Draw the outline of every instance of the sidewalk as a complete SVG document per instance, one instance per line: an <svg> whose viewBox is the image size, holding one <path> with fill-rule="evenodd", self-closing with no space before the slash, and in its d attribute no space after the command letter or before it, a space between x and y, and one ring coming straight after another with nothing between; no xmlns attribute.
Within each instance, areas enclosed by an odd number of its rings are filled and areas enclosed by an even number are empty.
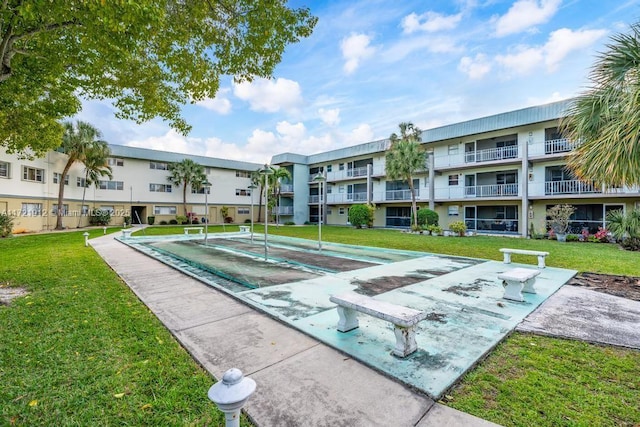
<svg viewBox="0 0 640 427"><path fill-rule="evenodd" d="M114 240L113 234L90 240L91 245L153 312L202 366L219 380L227 369L235 367L257 382L257 391L243 408L258 426L342 425L347 426L496 426L494 424L439 404L423 394L418 393L371 369L343 354L239 302L235 299L142 254Z"/></svg>

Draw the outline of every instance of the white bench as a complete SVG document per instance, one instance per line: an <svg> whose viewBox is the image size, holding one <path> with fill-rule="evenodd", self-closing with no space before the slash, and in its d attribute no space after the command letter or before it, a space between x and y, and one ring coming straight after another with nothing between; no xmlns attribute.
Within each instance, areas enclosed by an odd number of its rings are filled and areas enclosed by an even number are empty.
<svg viewBox="0 0 640 427"><path fill-rule="evenodd" d="M122 237L123 239L127 239L131 237L131 233L134 231L131 229L122 229Z"/></svg>
<svg viewBox="0 0 640 427"><path fill-rule="evenodd" d="M503 298L522 302L524 299L522 292L527 293L536 293L534 286L536 278L540 273L540 271L531 269L521 268L516 268L498 275L498 279L502 280L505 290Z"/></svg>
<svg viewBox="0 0 640 427"><path fill-rule="evenodd" d="M545 258L550 254L547 252L518 249L502 248L498 250L504 254L504 263L507 264L511 263L511 254L516 254L536 256L538 257L538 268L545 268Z"/></svg>
<svg viewBox="0 0 640 427"><path fill-rule="evenodd" d="M361 312L394 324L394 331L396 339L396 343L393 354L399 357L405 357L417 350L417 346L415 336L415 325L426 318L429 315L425 312L374 299L370 297L351 292L343 294L331 296L330 301L338 305L337 309L339 316L339 320L337 328L339 332L346 332L358 328L359 324L357 316L357 312Z"/></svg>
<svg viewBox="0 0 640 427"><path fill-rule="evenodd" d="M240 232L245 233L251 232L250 231L250 226L239 226Z"/></svg>
<svg viewBox="0 0 640 427"><path fill-rule="evenodd" d="M198 231L198 234L203 234L204 227L184 227L184 234L190 234L189 231Z"/></svg>

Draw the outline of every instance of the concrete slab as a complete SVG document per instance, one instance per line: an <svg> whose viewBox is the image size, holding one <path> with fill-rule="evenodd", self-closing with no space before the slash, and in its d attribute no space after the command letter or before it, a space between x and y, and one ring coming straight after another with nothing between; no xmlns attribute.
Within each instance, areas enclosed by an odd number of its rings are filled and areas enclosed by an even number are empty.
<svg viewBox="0 0 640 427"><path fill-rule="evenodd" d="M424 418L415 427L458 427L462 426L467 427L497 427L499 425L465 413L449 407L436 403Z"/></svg>
<svg viewBox="0 0 640 427"><path fill-rule="evenodd" d="M248 413L257 420L260 426L363 426L414 426L434 403L426 396L417 394L398 383L393 382L346 356L323 345L319 345L250 375L258 383L258 392L249 401L246 407ZM296 412L295 418L291 416L291 408Z"/></svg>
<svg viewBox="0 0 640 427"><path fill-rule="evenodd" d="M609 344L640 349L640 302L610 295L574 286L567 285L563 287L528 317L517 327L518 331L537 333L587 341L596 343Z"/></svg>

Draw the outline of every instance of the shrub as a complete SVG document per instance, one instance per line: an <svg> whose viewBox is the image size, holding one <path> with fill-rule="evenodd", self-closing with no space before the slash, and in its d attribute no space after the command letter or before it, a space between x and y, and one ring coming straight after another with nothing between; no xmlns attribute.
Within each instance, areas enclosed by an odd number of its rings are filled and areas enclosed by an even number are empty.
<svg viewBox="0 0 640 427"><path fill-rule="evenodd" d="M443 230L442 229L441 227L435 224L430 224L432 225L427 226L427 230L428 230L433 234L441 234Z"/></svg>
<svg viewBox="0 0 640 427"><path fill-rule="evenodd" d="M110 211L97 209L95 209L90 213L89 221L90 225L104 226L109 224L111 219L111 215Z"/></svg>
<svg viewBox="0 0 640 427"><path fill-rule="evenodd" d="M3 237L7 237L12 233L13 223L14 217L10 215L7 213L0 213L0 237L5 238Z"/></svg>
<svg viewBox="0 0 640 427"><path fill-rule="evenodd" d="M251 220L252 219L248 218L244 220L244 223L247 224L251 224Z"/></svg>
<svg viewBox="0 0 640 427"><path fill-rule="evenodd" d="M427 208L423 208L418 210L417 214L418 224L422 226L438 225L439 221L439 215L434 211Z"/></svg>
<svg viewBox="0 0 640 427"><path fill-rule="evenodd" d="M579 241L579 236L575 234L568 234L566 237L566 241L569 242L574 242Z"/></svg>
<svg viewBox="0 0 640 427"><path fill-rule="evenodd" d="M569 226L569 220L571 216L575 211L575 207L567 204L561 205L556 205L546 210L546 214L549 219L547 221L548 226L557 234L566 234L568 230Z"/></svg>
<svg viewBox="0 0 640 427"><path fill-rule="evenodd" d="M450 230L456 233L460 236L464 236L465 233L467 228L465 223L462 221L455 221L450 224L449 227Z"/></svg>
<svg viewBox="0 0 640 427"><path fill-rule="evenodd" d="M147 219L147 223L150 225L154 225L155 221L155 216L148 216Z"/></svg>
<svg viewBox="0 0 640 427"><path fill-rule="evenodd" d="M640 238L636 237L630 237L632 238L627 238L623 239L621 245L625 250L634 251L640 251Z"/></svg>
<svg viewBox="0 0 640 427"><path fill-rule="evenodd" d="M169 219L169 224L172 225L177 225L178 223L179 222L175 219L171 219L170 221Z"/></svg>
<svg viewBox="0 0 640 427"><path fill-rule="evenodd" d="M606 218L608 227L612 234L617 240L622 241L628 238L634 239L632 238L640 239L640 210L635 210L626 214L624 214L622 210L615 210L608 213Z"/></svg>
<svg viewBox="0 0 640 427"><path fill-rule="evenodd" d="M182 225L187 223L188 221L187 217L183 215L177 215L176 218L177 224Z"/></svg>
<svg viewBox="0 0 640 427"><path fill-rule="evenodd" d="M306 222L305 220L304 225L311 225L311 222L307 221Z"/></svg>
<svg viewBox="0 0 640 427"><path fill-rule="evenodd" d="M289 226L295 225L295 222L291 221L288 221L283 224Z"/></svg>
<svg viewBox="0 0 640 427"><path fill-rule="evenodd" d="M200 223L198 219L199 218L193 217L191 221L191 224L198 225Z"/></svg>
<svg viewBox="0 0 640 427"><path fill-rule="evenodd" d="M364 225L367 225L372 220L371 215L371 211L368 205L362 204L357 205L353 205L349 210L348 215L348 221L354 226L359 229Z"/></svg>
<svg viewBox="0 0 640 427"><path fill-rule="evenodd" d="M227 216L224 218L224 222L227 223L233 223L233 218L229 216Z"/></svg>
<svg viewBox="0 0 640 427"><path fill-rule="evenodd" d="M166 225L168 224L166 220L163 220L159 222L159 225Z"/></svg>
<svg viewBox="0 0 640 427"><path fill-rule="evenodd" d="M131 225L131 217L129 216L124 216L123 218L123 222L125 226L127 226Z"/></svg>

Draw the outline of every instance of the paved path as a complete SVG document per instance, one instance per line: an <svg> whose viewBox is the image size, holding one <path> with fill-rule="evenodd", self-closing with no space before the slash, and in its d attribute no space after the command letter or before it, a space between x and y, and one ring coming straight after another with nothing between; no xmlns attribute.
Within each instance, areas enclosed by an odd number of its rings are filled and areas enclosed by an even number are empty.
<svg viewBox="0 0 640 427"><path fill-rule="evenodd" d="M494 424L436 403L425 395L412 390L333 349L263 314L212 288L134 250L114 240L113 234L89 241L94 248L174 335L199 363L219 380L228 368L237 367L257 382L258 388L245 407L247 413L258 426L392 426L496 426Z"/></svg>

